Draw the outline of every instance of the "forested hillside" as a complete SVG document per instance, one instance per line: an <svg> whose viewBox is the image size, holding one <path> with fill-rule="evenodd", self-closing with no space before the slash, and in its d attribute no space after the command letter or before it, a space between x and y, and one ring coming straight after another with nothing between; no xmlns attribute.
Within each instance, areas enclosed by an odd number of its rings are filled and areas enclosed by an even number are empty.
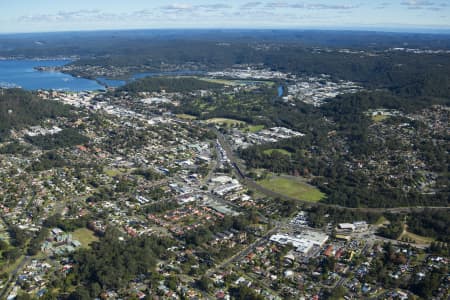
<svg viewBox="0 0 450 300"><path fill-rule="evenodd" d="M69 107L59 103L51 101L45 101L38 98L30 92L19 89L2 89L0 92L0 141L10 134L8 130L21 128L25 126L35 125L40 121L47 118L54 118L57 116L68 116L70 113Z"/></svg>
<svg viewBox="0 0 450 300"><path fill-rule="evenodd" d="M120 92L125 91L133 93L142 92L159 92L163 90L167 92L189 92L199 90L206 90L217 89L223 87L223 85L193 78L187 77L145 77L147 78L140 79L127 84L120 88L115 91Z"/></svg>

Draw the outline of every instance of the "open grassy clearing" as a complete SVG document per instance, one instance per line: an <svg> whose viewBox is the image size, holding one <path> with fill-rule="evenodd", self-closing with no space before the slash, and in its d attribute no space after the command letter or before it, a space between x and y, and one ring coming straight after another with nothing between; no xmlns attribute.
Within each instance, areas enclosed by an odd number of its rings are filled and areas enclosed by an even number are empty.
<svg viewBox="0 0 450 300"><path fill-rule="evenodd" d="M400 236L398 239L398 240L407 239L412 240L415 242L413 243L422 244L429 244L435 240L435 239L428 237L422 236L406 231L404 231Z"/></svg>
<svg viewBox="0 0 450 300"><path fill-rule="evenodd" d="M375 225L379 226L382 225L389 223L389 222L384 216L380 216L378 220L375 223Z"/></svg>
<svg viewBox="0 0 450 300"><path fill-rule="evenodd" d="M108 176L110 177L114 177L118 175L122 175L125 174L130 173L135 169L130 169L116 168L112 169L104 168L103 172Z"/></svg>
<svg viewBox="0 0 450 300"><path fill-rule="evenodd" d="M272 153L277 152L281 154L291 156L292 154L288 151L284 149L268 149L263 152L263 153L267 155L271 155Z"/></svg>
<svg viewBox="0 0 450 300"><path fill-rule="evenodd" d="M192 115L186 114L177 114L176 116L181 119L188 120L196 120L197 118L197 117Z"/></svg>
<svg viewBox="0 0 450 300"><path fill-rule="evenodd" d="M98 238L99 237L95 236L94 232L86 228L81 228L76 230L72 233L72 237L74 240L78 240L82 245L82 247L87 248L88 248L90 243L98 240Z"/></svg>
<svg viewBox="0 0 450 300"><path fill-rule="evenodd" d="M110 177L113 177L121 174L122 172L120 170L116 169L106 169L105 168L104 173Z"/></svg>
<svg viewBox="0 0 450 300"><path fill-rule="evenodd" d="M262 130L266 127L263 125L250 125L244 130L252 133L254 133Z"/></svg>
<svg viewBox="0 0 450 300"><path fill-rule="evenodd" d="M239 80L235 82L238 82L239 84L248 85L265 85L269 87L271 87L275 86L275 82L271 81L261 80Z"/></svg>
<svg viewBox="0 0 450 300"><path fill-rule="evenodd" d="M427 254L425 253L418 253L417 256L417 262L422 263L424 262L427 257Z"/></svg>
<svg viewBox="0 0 450 300"><path fill-rule="evenodd" d="M390 117L387 115L376 115L371 117L374 122L381 122L387 119L388 118Z"/></svg>
<svg viewBox="0 0 450 300"><path fill-rule="evenodd" d="M301 200L304 200L312 202L318 202L326 196L316 188L294 177L290 178L285 176L275 176L273 175L265 179L258 181L262 186L275 192L294 198Z"/></svg>
<svg viewBox="0 0 450 300"><path fill-rule="evenodd" d="M194 77L197 79L208 82L213 83L215 83L225 85L233 86L240 85L240 83L239 82L230 80L222 79L207 78L203 77Z"/></svg>
<svg viewBox="0 0 450 300"><path fill-rule="evenodd" d="M246 122L238 120L225 118L214 118L206 120L206 123L211 124L223 125L228 126L234 126L245 125L246 123Z"/></svg>

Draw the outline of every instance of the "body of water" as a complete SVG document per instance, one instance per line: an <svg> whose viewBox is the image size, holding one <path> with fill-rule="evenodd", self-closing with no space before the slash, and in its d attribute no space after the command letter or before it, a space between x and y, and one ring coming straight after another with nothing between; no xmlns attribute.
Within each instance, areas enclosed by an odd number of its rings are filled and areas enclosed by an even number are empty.
<svg viewBox="0 0 450 300"><path fill-rule="evenodd" d="M39 67L55 67L62 66L71 62L67 60L0 60L0 87L4 87L8 88L15 87L20 87L29 90L34 90L43 89L47 90L54 89L52 90L82 91L105 90L105 87L118 87L132 81L146 77L167 76L184 76L205 75L204 71L190 71L186 70L165 72L151 72L135 74L128 80L116 80L105 78L97 78L97 80L91 80L82 78L74 77L70 75L59 72L43 71L39 71L34 68Z"/></svg>
<svg viewBox="0 0 450 300"><path fill-rule="evenodd" d="M96 79L98 80L97 81L102 84L108 87L118 87L123 85L127 83L127 81L123 80L119 80L104 78L105 77L100 77Z"/></svg>
<svg viewBox="0 0 450 300"><path fill-rule="evenodd" d="M278 89L278 97L282 97L284 93L284 87L283 86L279 86Z"/></svg>
<svg viewBox="0 0 450 300"><path fill-rule="evenodd" d="M0 60L0 87L20 87L28 90L49 89L75 91L82 91L103 90L106 88L95 81L82 78L73 77L73 76L59 72L43 72L33 69L40 66L53 67L65 65L71 61L64 60Z"/></svg>

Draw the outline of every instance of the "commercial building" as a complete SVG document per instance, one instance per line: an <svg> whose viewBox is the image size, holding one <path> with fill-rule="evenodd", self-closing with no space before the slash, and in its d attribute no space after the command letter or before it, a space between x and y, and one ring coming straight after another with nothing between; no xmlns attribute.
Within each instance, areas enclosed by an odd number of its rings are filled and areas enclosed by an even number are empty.
<svg viewBox="0 0 450 300"><path fill-rule="evenodd" d="M311 251L313 247L322 247L328 239L328 235L318 232L307 230L295 236L286 234L276 234L271 236L270 241L283 245L292 244L296 251L302 254L307 254Z"/></svg>

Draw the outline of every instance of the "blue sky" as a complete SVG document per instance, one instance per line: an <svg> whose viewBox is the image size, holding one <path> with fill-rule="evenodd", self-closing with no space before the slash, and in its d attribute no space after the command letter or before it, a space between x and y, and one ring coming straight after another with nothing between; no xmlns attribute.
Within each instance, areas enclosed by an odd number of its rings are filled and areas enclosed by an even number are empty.
<svg viewBox="0 0 450 300"><path fill-rule="evenodd" d="M81 30L156 28L346 28L363 29L394 28L406 30L411 29L450 29L450 0L366 0L362 1L340 0L272 0L246 1L230 0L226 1L212 0L160 1L154 0L11 0L0 0L0 33Z"/></svg>

